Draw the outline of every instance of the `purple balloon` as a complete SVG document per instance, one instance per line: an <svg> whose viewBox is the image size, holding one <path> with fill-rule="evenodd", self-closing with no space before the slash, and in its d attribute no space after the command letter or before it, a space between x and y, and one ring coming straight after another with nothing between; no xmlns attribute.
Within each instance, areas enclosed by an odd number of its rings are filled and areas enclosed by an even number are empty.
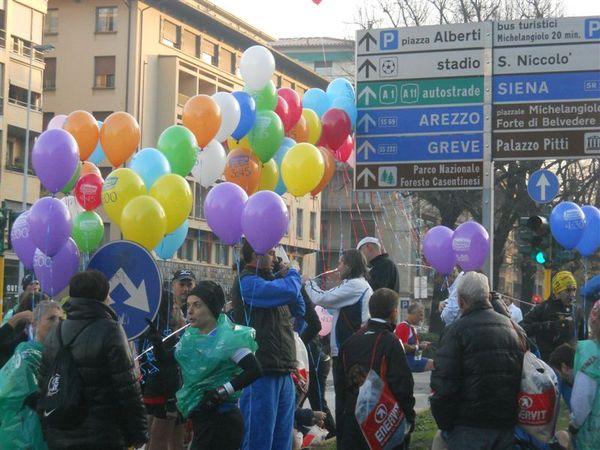
<svg viewBox="0 0 600 450"><path fill-rule="evenodd" d="M20 214L13 224L10 237L13 249L26 269L33 269L33 260L36 247L31 238L30 233L29 217L30 211L25 211Z"/></svg>
<svg viewBox="0 0 600 450"><path fill-rule="evenodd" d="M47 130L40 135L35 144L32 151L32 165L43 186L49 191L53 193L57 193L68 184L76 170L79 160L79 152L77 143L71 134L64 130L55 128Z"/></svg>
<svg viewBox="0 0 600 450"><path fill-rule="evenodd" d="M441 225L434 227L427 232L423 241L423 253L429 264L437 271L444 275L449 275L452 271L456 263L456 258L452 248L452 241L453 231L449 228Z"/></svg>
<svg viewBox="0 0 600 450"><path fill-rule="evenodd" d="M52 257L47 256L38 248L35 253L33 266L36 277L40 280L41 289L52 297L58 294L68 285L71 278L77 271L79 266L79 250L73 239L69 238L66 243L57 254Z"/></svg>
<svg viewBox="0 0 600 450"><path fill-rule="evenodd" d="M211 229L225 244L232 245L241 239L242 233L242 228L241 219L245 204L248 199L246 192L239 186L230 182L225 182L216 185L209 191L204 202L204 214Z"/></svg>
<svg viewBox="0 0 600 450"><path fill-rule="evenodd" d="M482 267L489 253L489 235L485 228L479 223L472 221L468 221L458 226L453 234L452 241L452 248L455 254L458 265L465 271L476 270Z"/></svg>
<svg viewBox="0 0 600 450"><path fill-rule="evenodd" d="M69 212L64 203L57 199L52 197L45 197L36 201L32 207L28 219L31 238L35 246L48 256L54 256L63 248L70 236L72 227Z"/></svg>
<svg viewBox="0 0 600 450"><path fill-rule="evenodd" d="M281 197L273 191L261 191L251 195L246 204L242 216L242 229L247 239L257 254L265 254L277 244L284 235L288 227L289 221L289 215L287 207Z"/></svg>

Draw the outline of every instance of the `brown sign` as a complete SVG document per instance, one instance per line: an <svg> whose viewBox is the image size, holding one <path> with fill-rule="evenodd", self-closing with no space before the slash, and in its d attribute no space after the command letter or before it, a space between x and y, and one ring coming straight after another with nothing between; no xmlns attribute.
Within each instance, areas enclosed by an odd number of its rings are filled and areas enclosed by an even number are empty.
<svg viewBox="0 0 600 450"><path fill-rule="evenodd" d="M574 102L531 103L523 104L504 104L494 105L492 117L492 129L496 131L505 130L582 128L600 128L600 101L579 101Z"/></svg>
<svg viewBox="0 0 600 450"><path fill-rule="evenodd" d="M451 189L455 190L478 189L483 187L483 161L467 162L447 161L449 162L405 163L386 163L357 165L355 171L356 175L355 190L444 190Z"/></svg>
<svg viewBox="0 0 600 450"><path fill-rule="evenodd" d="M542 131L518 133L492 133L493 159L497 160L508 159L512 160L519 159L557 159L580 158L592 158L600 156L600 130L571 130L567 131Z"/></svg>

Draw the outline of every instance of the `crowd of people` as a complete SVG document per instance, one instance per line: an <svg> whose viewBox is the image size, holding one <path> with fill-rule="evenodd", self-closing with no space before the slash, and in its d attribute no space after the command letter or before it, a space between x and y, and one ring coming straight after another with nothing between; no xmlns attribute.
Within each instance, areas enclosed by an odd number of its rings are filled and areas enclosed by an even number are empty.
<svg viewBox="0 0 600 450"><path fill-rule="evenodd" d="M198 280L191 270L177 270L163 292L158 312L148 320L148 331L134 343L130 343L110 304L108 281L101 272L90 270L76 274L69 283L69 298L61 305L42 295L39 284L30 274L23 279L23 291L15 308L6 314L0 330L0 449L65 449L108 450L128 447L165 450L198 449L299 449L307 446L317 429L327 438L336 437L339 450L380 448L408 449L416 422L413 372L431 372L431 410L439 430L431 447L435 449L600 449L600 301L593 306L589 318L590 336L577 335L583 315L575 308L577 284L571 272L559 272L553 276L551 297L524 315L516 304L490 290L487 276L473 271L457 274L440 309L444 325L434 359L422 355L432 343L420 340L419 331L426 310L418 301L410 304L404 321L400 321L399 271L377 238L367 237L341 254L336 271L340 281L329 287L318 278L308 278L273 250L258 255L247 241L242 245L240 265L228 299L219 280ZM571 426L542 441L518 421L524 371L529 357L549 364L571 414ZM325 307L333 316L329 337L320 337L321 324L314 305ZM324 393L331 370L335 395L335 412L331 410Z"/></svg>

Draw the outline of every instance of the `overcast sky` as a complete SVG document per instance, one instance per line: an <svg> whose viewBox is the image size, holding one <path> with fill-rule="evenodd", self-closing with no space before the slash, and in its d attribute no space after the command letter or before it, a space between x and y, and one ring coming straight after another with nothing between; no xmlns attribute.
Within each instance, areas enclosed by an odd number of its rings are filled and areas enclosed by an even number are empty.
<svg viewBox="0 0 600 450"><path fill-rule="evenodd" d="M365 3L365 0L322 0L318 6L310 0L210 0L215 4L234 14L255 27L260 29L276 38L295 37L324 37L353 38L357 27L353 23L359 6ZM564 0L565 16L575 16L600 15L600 0Z"/></svg>

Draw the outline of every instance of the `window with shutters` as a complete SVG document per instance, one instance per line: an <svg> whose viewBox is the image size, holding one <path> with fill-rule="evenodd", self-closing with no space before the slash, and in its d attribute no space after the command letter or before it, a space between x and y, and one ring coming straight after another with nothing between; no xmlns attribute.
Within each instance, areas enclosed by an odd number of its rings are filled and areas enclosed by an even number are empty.
<svg viewBox="0 0 600 450"><path fill-rule="evenodd" d="M43 90L55 90L56 86L56 57L50 58L44 58L45 66L43 76Z"/></svg>
<svg viewBox="0 0 600 450"><path fill-rule="evenodd" d="M101 89L113 89L115 86L115 56L95 56L94 83L94 88Z"/></svg>
<svg viewBox="0 0 600 450"><path fill-rule="evenodd" d="M181 26L178 25L163 18L162 25L161 39L162 43L178 49L182 48L181 47Z"/></svg>
<svg viewBox="0 0 600 450"><path fill-rule="evenodd" d="M44 35L53 35L58 34L58 9L48 9L47 13L44 19Z"/></svg>
<svg viewBox="0 0 600 450"><path fill-rule="evenodd" d="M105 6L101 7L96 7L96 33L113 33L117 31L117 18L118 10L117 6L110 6L106 7Z"/></svg>

